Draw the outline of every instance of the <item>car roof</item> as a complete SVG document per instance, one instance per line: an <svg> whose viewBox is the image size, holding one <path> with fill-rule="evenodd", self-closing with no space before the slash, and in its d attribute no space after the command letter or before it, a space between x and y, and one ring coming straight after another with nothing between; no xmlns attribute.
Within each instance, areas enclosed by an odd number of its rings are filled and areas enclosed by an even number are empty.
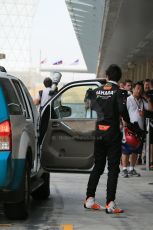
<svg viewBox="0 0 153 230"><path fill-rule="evenodd" d="M0 77L4 78L9 79L9 80L14 79L18 80L18 78L11 75L5 72L1 72L0 70Z"/></svg>

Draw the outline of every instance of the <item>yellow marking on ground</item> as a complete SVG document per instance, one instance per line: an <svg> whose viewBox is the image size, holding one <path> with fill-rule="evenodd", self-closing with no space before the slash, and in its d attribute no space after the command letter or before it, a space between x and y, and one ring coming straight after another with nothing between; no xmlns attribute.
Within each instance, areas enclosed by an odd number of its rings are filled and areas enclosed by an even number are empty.
<svg viewBox="0 0 153 230"><path fill-rule="evenodd" d="M72 224L66 224L62 225L63 230L73 230L74 229Z"/></svg>
<svg viewBox="0 0 153 230"><path fill-rule="evenodd" d="M13 225L11 224L0 224L0 227L11 227Z"/></svg>

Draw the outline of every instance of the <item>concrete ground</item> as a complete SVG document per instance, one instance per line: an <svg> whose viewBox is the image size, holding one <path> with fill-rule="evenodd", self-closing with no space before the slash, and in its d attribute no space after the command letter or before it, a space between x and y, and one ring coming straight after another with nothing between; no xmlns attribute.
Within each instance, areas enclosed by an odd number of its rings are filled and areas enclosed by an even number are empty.
<svg viewBox="0 0 153 230"><path fill-rule="evenodd" d="M30 215L27 221L9 221L4 215L2 209L0 213L0 230L12 229L15 230L63 230L103 230L139 230L143 229L147 230L151 230L153 225L153 171L148 172L140 168L139 166L138 171L143 175L139 178L125 178L119 177L119 181L117 195L117 202L121 208L125 209L125 213L121 214L115 214L109 215L104 212L106 211L90 211L83 208L83 201L85 197L86 189L86 185L88 180L89 174L65 173L51 173L51 196L46 202L37 202L31 201ZM98 201L105 205L106 182L107 176L105 173L101 178L97 191L96 197Z"/></svg>

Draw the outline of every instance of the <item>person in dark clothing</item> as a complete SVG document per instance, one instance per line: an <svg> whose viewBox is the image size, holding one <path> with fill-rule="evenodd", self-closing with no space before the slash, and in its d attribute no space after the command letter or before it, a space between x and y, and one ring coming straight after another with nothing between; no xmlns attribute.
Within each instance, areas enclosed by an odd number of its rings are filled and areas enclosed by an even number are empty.
<svg viewBox="0 0 153 230"><path fill-rule="evenodd" d="M149 135L150 145L150 154L149 159L150 157L149 161L150 159L150 168L152 171L153 167L153 114L150 119L150 128L149 133L150 131ZM150 82L150 89L147 93L146 91L146 97L149 98L151 103L153 104L153 79L151 79Z"/></svg>
<svg viewBox="0 0 153 230"><path fill-rule="evenodd" d="M86 198L84 203L84 207L90 209L95 209L97 210L106 209L106 213L121 213L124 211L121 209L116 207L115 200L118 179L118 175L120 171L119 167L121 155L121 149L122 137L120 129L120 122L121 116L128 126L134 127L130 122L129 115L126 106L126 102L124 94L124 90L119 89L118 82L121 78L122 74L120 67L114 64L111 64L106 71L106 75L108 79L107 83L105 85L93 90L89 97L91 98L92 107L97 113L97 118L95 135L94 154L95 160L95 164L93 169L90 175L87 187ZM95 194L96 190L100 177L103 173L105 168L106 162L107 158L108 164L107 194L106 203L105 209L95 201Z"/></svg>

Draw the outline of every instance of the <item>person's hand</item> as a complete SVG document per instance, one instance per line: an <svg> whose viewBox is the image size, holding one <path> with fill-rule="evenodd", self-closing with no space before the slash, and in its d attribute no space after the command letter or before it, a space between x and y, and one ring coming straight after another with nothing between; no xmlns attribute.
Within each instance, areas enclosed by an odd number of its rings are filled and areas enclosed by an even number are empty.
<svg viewBox="0 0 153 230"><path fill-rule="evenodd" d="M133 132L137 137L138 135L138 139L139 137L142 142L143 142L147 133L147 131L142 130L139 126L138 122L131 123L131 122L127 124L128 129Z"/></svg>

